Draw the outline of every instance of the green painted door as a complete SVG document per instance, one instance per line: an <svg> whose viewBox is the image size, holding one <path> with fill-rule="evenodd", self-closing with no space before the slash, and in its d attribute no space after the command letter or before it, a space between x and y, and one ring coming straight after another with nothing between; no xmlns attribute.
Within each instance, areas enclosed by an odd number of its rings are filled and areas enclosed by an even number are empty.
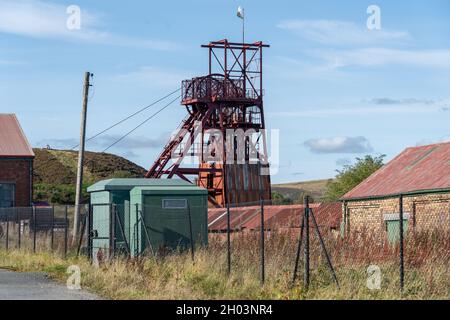
<svg viewBox="0 0 450 320"><path fill-rule="evenodd" d="M92 217L92 230L95 231L95 235L92 238L92 250L93 260L97 262L97 259L107 258L109 255L109 251L110 239L109 241L110 233L109 229L110 219L110 214L109 205L94 205L92 209L93 216Z"/></svg>
<svg viewBox="0 0 450 320"><path fill-rule="evenodd" d="M388 240L390 244L395 244L399 242L400 234L400 220L392 220L390 221L386 221ZM404 219L403 224L403 234L405 235L407 231L408 223L408 221Z"/></svg>
<svg viewBox="0 0 450 320"><path fill-rule="evenodd" d="M145 222L152 245L155 250L173 249L180 248L178 249L189 248L191 241L189 217L191 218L193 242L206 243L207 235L205 233L207 220L205 216L207 211L203 204L204 196L200 195L180 194L167 196L162 195L146 196L144 202L144 216ZM170 203L181 204L178 208L167 207L163 206L166 201Z"/></svg>

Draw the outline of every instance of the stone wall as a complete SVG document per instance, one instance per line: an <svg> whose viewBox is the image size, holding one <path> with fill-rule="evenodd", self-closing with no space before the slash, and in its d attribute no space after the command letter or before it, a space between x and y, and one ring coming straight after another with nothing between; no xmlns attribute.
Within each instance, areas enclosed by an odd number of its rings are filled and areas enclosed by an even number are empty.
<svg viewBox="0 0 450 320"><path fill-rule="evenodd" d="M399 197L394 198L390 198L370 200L365 200L349 201L343 204L344 219L346 230L351 232L368 233L373 233L383 239L386 235L386 214L399 214ZM408 230L431 230L436 228L450 230L450 193L431 193L419 195L403 196L403 211L408 221Z"/></svg>

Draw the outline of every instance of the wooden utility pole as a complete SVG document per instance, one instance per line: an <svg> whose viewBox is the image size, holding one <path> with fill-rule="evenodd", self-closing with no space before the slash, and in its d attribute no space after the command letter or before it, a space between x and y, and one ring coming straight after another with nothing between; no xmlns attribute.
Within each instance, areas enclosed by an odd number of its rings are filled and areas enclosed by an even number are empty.
<svg viewBox="0 0 450 320"><path fill-rule="evenodd" d="M86 72L84 80L83 99L83 103L81 117L80 139L78 159L77 172L76 191L75 206L73 228L73 233L72 244L76 243L78 233L80 217L82 197L83 171L85 144L86 125L87 111L89 88L90 86L89 81L91 76L91 72Z"/></svg>

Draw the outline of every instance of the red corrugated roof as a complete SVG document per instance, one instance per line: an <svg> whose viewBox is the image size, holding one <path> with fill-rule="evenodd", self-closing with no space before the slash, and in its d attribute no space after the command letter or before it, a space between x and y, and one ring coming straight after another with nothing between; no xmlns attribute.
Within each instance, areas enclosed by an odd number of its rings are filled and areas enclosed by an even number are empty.
<svg viewBox="0 0 450 320"><path fill-rule="evenodd" d="M313 208L315 219L316 217L317 222L320 227L325 227L329 229L339 229L341 221L342 215L342 202L334 202L332 203L322 203L319 208L315 210Z"/></svg>
<svg viewBox="0 0 450 320"><path fill-rule="evenodd" d="M0 114L0 157L34 157L34 153L28 142L28 141L16 117L14 114Z"/></svg>
<svg viewBox="0 0 450 320"><path fill-rule="evenodd" d="M266 228L269 229L276 227L293 228L300 226L300 217L304 209L304 205L291 205L287 206L264 206L264 223ZM256 230L260 228L261 219L259 206L254 206L252 207L243 207L230 209L230 222L231 230ZM208 227L209 231L226 231L227 227L227 210L223 208L210 208L208 212ZM314 209L318 208L321 204L314 203L309 206Z"/></svg>
<svg viewBox="0 0 450 320"><path fill-rule="evenodd" d="M370 198L424 190L446 189L450 187L450 142L417 147L408 148L345 195L342 199L366 198Z"/></svg>

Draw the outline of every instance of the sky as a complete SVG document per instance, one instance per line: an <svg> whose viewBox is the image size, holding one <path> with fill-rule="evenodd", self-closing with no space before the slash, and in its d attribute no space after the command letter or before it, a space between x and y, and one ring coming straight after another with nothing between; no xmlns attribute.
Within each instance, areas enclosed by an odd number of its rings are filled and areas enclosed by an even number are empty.
<svg viewBox="0 0 450 320"><path fill-rule="evenodd" d="M279 183L331 178L342 168L367 154L377 156L385 154L387 162L406 148L450 140L450 4L449 0L411 1L334 1L330 0L300 1L229 0L155 1L73 1L0 0L0 113L16 113L33 147L71 148L78 145L84 71L94 73L88 106L87 137L91 136L179 87L182 80L207 74L207 52L199 45L226 38L234 42L241 40L241 21L236 15L237 6L244 6L246 18L246 40L251 42L261 40L271 45L264 53L265 113L267 128L279 131L279 145L271 149L274 172L272 182ZM187 112L177 101L108 151L125 157L147 168L152 165L172 131L178 127ZM169 98L88 143L87 150L101 151L167 103ZM367 20L373 24L373 11L367 9L374 4L380 9L379 28L368 28ZM80 29L73 28L73 11L67 8L73 4L80 8Z"/></svg>

